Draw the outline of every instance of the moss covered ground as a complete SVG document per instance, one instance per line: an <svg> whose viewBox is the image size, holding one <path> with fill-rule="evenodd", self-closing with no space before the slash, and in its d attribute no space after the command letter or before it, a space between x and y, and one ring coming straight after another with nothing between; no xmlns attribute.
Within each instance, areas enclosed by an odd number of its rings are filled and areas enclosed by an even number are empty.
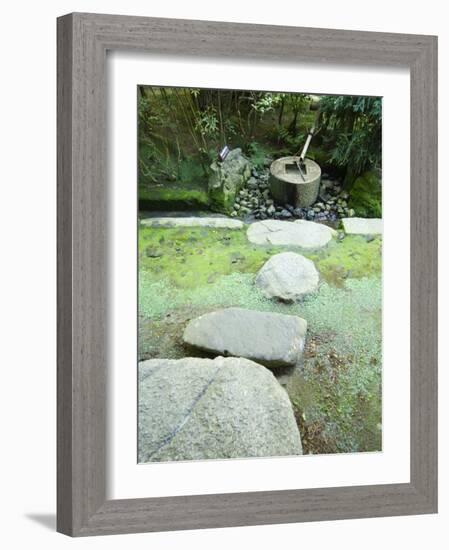
<svg viewBox="0 0 449 550"><path fill-rule="evenodd" d="M190 184L173 182L159 185L141 183L139 186L139 204L141 209L158 210L170 210L177 209L181 210L197 208L204 208L209 206L209 197L206 186L200 184L196 185Z"/></svg>
<svg viewBox="0 0 449 550"><path fill-rule="evenodd" d="M374 218L378 218L382 217L382 192L380 178L374 171L367 171L356 179L350 191L349 207L354 209L356 216Z"/></svg>
<svg viewBox="0 0 449 550"><path fill-rule="evenodd" d="M258 246L248 242L245 231L207 228L154 228L141 226L139 232L139 358L162 357L176 358L199 353L185 347L182 341L182 332L187 322L198 315L221 307L236 306L265 311L273 311L301 316L308 321L308 334L303 365L290 380L286 388L292 402L306 452L319 453L372 451L381 449L381 239L348 235L317 252L303 251L290 247ZM298 304L285 304L266 299L254 285L254 275L271 255L284 250L295 250L312 259L320 273L321 281L319 291Z"/></svg>

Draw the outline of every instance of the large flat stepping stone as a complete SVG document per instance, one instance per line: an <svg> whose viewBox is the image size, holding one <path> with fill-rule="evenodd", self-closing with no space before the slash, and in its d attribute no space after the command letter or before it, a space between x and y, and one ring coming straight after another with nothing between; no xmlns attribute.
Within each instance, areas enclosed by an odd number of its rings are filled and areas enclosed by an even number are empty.
<svg viewBox="0 0 449 550"><path fill-rule="evenodd" d="M184 358L179 360L153 359L139 363L138 462L189 460L300 455L302 451L300 436L288 396L268 369L247 359L219 357L215 359Z"/></svg>
<svg viewBox="0 0 449 550"><path fill-rule="evenodd" d="M280 245L297 246L306 249L317 249L326 246L336 233L333 229L325 225L304 220L298 220L291 222L276 220L266 220L253 223L248 227L247 236L249 241L255 244L268 245Z"/></svg>
<svg viewBox="0 0 449 550"><path fill-rule="evenodd" d="M292 252L285 252L274 255L270 258L259 271L255 280L255 284L267 298L273 298L287 302L293 302L299 300L305 296L316 291L319 283L319 274L312 261L299 254Z"/></svg>
<svg viewBox="0 0 449 550"><path fill-rule="evenodd" d="M227 308L208 313L190 321L184 331L183 338L186 343L206 351L219 355L243 357L254 360L271 368L298 364L303 351L307 327L307 322L300 317L275 313L253 311L240 308Z"/></svg>
<svg viewBox="0 0 449 550"><path fill-rule="evenodd" d="M213 217L156 217L154 218L146 218L141 221L141 225L149 227L206 227L232 229L242 229L244 226L243 222L239 220L229 218Z"/></svg>
<svg viewBox="0 0 449 550"><path fill-rule="evenodd" d="M364 235L371 235L382 234L383 230L383 223L382 219L376 218L359 218L355 217L353 218L343 218L342 221L344 230L347 234Z"/></svg>

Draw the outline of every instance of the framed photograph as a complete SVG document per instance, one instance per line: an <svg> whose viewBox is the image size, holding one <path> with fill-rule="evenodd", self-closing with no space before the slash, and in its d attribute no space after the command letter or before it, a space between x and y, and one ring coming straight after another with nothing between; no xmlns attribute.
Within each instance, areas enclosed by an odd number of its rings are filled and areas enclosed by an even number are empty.
<svg viewBox="0 0 449 550"><path fill-rule="evenodd" d="M58 18L58 532L78 536L432 513L437 512L437 38L428 36L75 13Z"/></svg>

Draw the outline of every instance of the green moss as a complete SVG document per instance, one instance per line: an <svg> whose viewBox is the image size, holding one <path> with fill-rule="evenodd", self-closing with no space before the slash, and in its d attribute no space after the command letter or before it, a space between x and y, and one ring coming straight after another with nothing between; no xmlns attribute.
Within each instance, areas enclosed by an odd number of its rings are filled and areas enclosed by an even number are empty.
<svg viewBox="0 0 449 550"><path fill-rule="evenodd" d="M150 273L153 281L161 280L169 282L178 288L191 288L212 283L219 277L235 273L256 273L270 256L283 251L290 250L298 252L313 260L323 280L336 286L342 286L346 278L358 278L381 274L381 238L368 241L362 236L347 236L341 241L332 242L328 247L317 252L303 251L295 247L261 246L251 244L247 239L245 230L234 230L203 228L162 228L140 227L139 232L139 261L140 271Z"/></svg>
<svg viewBox="0 0 449 550"><path fill-rule="evenodd" d="M373 171L367 172L357 178L350 191L350 195L348 203L349 207L354 209L356 216L364 217L377 218L382 217L382 196L381 183L379 177Z"/></svg>
<svg viewBox="0 0 449 550"><path fill-rule="evenodd" d="M308 320L310 330L314 333L325 333L332 334L332 345L337 346L340 352L345 351L351 352L354 357L369 361L371 356L377 355L379 351L380 335L381 281L379 277L348 279L343 288L337 288L325 283L322 284L317 294L307 298L301 303L296 306L298 313Z"/></svg>
<svg viewBox="0 0 449 550"><path fill-rule="evenodd" d="M190 208L203 208L209 206L209 197L205 186L200 185L196 186L185 184L169 183L161 185L155 185L139 184L139 202L142 208L157 210L182 210Z"/></svg>
<svg viewBox="0 0 449 550"><path fill-rule="evenodd" d="M281 249L270 247L258 247L248 242L245 230L234 230L203 228L149 228L141 227L139 231L139 263L140 272L151 273L152 280L162 280L171 284L178 288L193 288L212 283L219 277L233 273L257 272L270 255Z"/></svg>
<svg viewBox="0 0 449 550"><path fill-rule="evenodd" d="M211 175L209 179L209 195L211 203L211 208L215 211L230 214L232 210L237 195L251 175L251 166L249 162L242 157L237 157L231 152L224 163L214 162L211 166Z"/></svg>
<svg viewBox="0 0 449 550"><path fill-rule="evenodd" d="M376 336L380 331L381 282L379 278L348 279L343 288L338 288L322 283L318 292L298 304L286 304L267 299L262 295L254 284L254 274L235 273L217 278L214 282L194 288L176 289L166 280L154 281L147 273L141 273L139 279L139 312L142 318L155 319L172 318L172 312L187 308L191 316L195 316L199 311L207 311L214 308L236 306L263 311L270 311L301 316L308 321L308 329L311 334L327 334L332 335L333 346L337 346L340 351L350 352L353 357L369 360L380 352L379 341Z"/></svg>
<svg viewBox="0 0 449 550"><path fill-rule="evenodd" d="M346 278L358 278L381 274L381 262L382 242L380 237L367 241L363 236L351 235L346 237L341 241L332 242L326 249L313 254L308 254L309 258L313 260L323 279L328 282L337 286L342 286Z"/></svg>
<svg viewBox="0 0 449 550"><path fill-rule="evenodd" d="M199 351L186 348L182 341L183 330L190 319L214 309L233 306L262 311L269 311L302 316L308 323L308 333L303 368L287 387L301 431L305 451L315 453L373 451L381 448L381 283L381 239L367 240L359 236L348 236L318 252L311 253L292 248L253 245L246 239L246 231L205 228L155 228L141 227L139 233L139 358L197 356ZM265 298L254 284L255 273L272 254L289 249L298 251L313 259L322 276L319 291L296 304L281 303Z"/></svg>
<svg viewBox="0 0 449 550"><path fill-rule="evenodd" d="M319 293L305 302L301 308L301 315L308 320L308 335L303 369L289 384L287 389L295 409L303 438L303 443L308 453L373 451L381 449L381 292L381 282L379 278L364 278L357 280L348 280L342 290L324 284Z"/></svg>
<svg viewBox="0 0 449 550"><path fill-rule="evenodd" d="M211 188L209 193L210 201L210 207L214 212L218 212L226 214L230 214L232 212L236 196L242 185L239 185L234 188L229 190L222 187Z"/></svg>

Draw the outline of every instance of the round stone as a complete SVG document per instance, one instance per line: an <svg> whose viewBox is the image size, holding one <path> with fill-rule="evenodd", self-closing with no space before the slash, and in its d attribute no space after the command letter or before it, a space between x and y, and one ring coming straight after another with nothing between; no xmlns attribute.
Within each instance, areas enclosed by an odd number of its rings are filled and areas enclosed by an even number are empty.
<svg viewBox="0 0 449 550"><path fill-rule="evenodd" d="M286 302L293 302L299 300L308 294L315 292L318 288L319 280L319 274L312 261L299 254L292 252L284 252L273 256L267 261L257 274L255 282L256 285L267 298L274 298Z"/></svg>

